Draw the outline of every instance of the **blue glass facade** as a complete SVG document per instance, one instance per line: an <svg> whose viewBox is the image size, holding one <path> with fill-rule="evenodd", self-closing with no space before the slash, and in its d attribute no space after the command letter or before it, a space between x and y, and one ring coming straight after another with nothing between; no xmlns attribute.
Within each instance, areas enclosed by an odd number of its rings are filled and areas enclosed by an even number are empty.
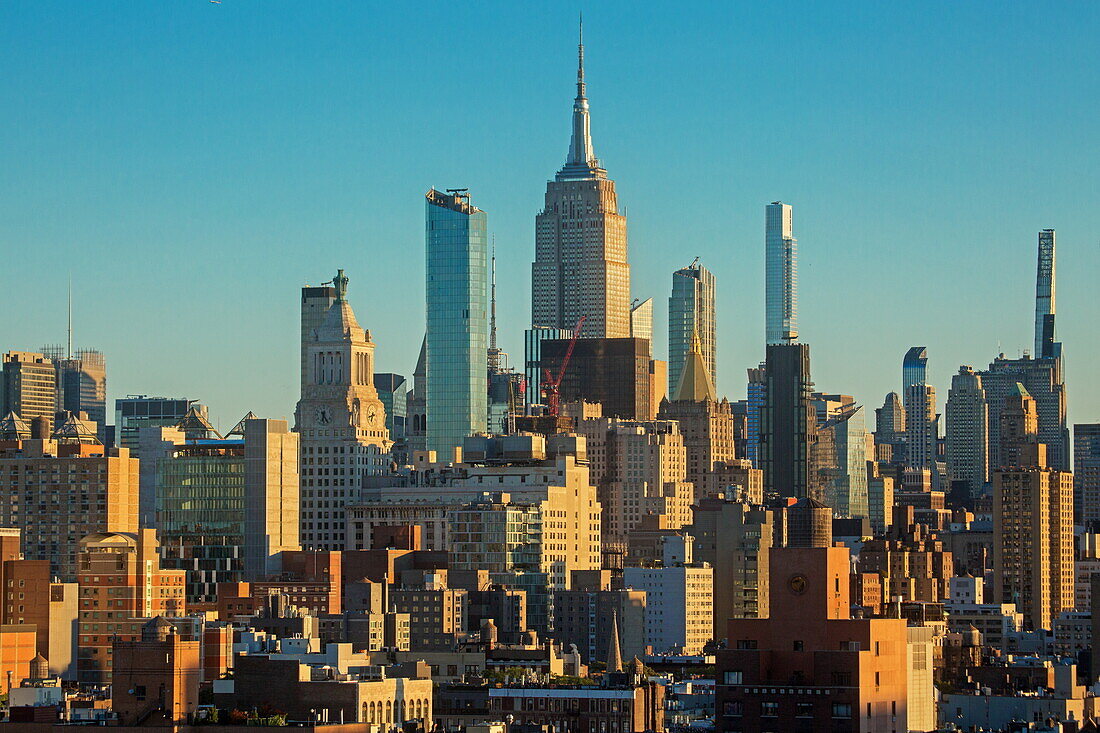
<svg viewBox="0 0 1100 733"><path fill-rule="evenodd" d="M426 359L427 363L426 426L426 449L437 451L439 459L449 459L465 436L487 430L488 271L487 218L485 213L470 205L468 195L462 192L444 193L431 189L426 196Z"/></svg>

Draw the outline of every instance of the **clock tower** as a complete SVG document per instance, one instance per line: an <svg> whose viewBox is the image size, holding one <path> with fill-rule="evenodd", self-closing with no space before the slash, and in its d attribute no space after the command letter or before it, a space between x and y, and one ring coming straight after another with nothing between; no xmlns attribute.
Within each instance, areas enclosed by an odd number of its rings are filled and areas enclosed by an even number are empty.
<svg viewBox="0 0 1100 733"><path fill-rule="evenodd" d="M302 359L302 393L295 412L296 431L301 434L301 541L304 549L343 550L345 545L344 506L358 502L365 476L383 474L388 468L391 443L386 425L385 409L373 384L375 346L368 331L360 327L346 298L348 279L340 269L332 282L335 297L314 328L303 328Z"/></svg>

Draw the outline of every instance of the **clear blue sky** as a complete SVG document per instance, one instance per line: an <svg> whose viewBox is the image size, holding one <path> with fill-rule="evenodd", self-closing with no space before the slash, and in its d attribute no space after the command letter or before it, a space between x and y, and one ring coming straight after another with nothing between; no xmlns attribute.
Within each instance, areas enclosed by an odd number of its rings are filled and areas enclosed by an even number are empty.
<svg viewBox="0 0 1100 733"><path fill-rule="evenodd" d="M469 187L498 241L502 343L518 364L528 317L534 216L568 146L578 4L258 2L9 2L0 4L0 350L64 341L66 277L73 275L76 343L107 353L111 398L134 392L201 398L224 428L246 411L290 417L298 394L298 289L346 268L356 315L375 335L378 370L411 373L423 329L423 193L430 187ZM611 2L583 6L594 139L627 215L634 296L656 298L657 333L664 333L671 272L698 256L719 277L719 390L736 399L744 395L745 370L763 357L763 206L776 198L793 204L801 253L800 320L819 389L853 394L873 408L898 382L905 348L925 344L941 401L960 362L982 367L1000 350L1014 356L1031 342L1036 231L1058 229L1058 327L1067 358L1072 421L1100 420L1096 297L1100 272L1100 4L1077 3L719 3L690 5Z"/></svg>

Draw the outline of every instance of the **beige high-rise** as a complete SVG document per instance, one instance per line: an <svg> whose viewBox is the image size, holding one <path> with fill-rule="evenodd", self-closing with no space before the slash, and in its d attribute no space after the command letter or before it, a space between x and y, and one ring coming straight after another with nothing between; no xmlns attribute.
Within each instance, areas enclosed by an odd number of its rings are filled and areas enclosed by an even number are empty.
<svg viewBox="0 0 1100 733"><path fill-rule="evenodd" d="M573 111L572 139L566 163L547 186L543 211L536 216L536 251L532 271L532 324L537 327L573 329L581 317L586 317L581 336L588 338L618 338L631 336L630 268L627 259L626 218L618 212L615 185L594 154L590 131L589 109L584 79L582 42L578 47L579 55L577 90Z"/></svg>
<svg viewBox="0 0 1100 733"><path fill-rule="evenodd" d="M994 471L994 591L996 602L1016 604L1030 629L1050 629L1052 621L1062 612L1074 608L1073 505L1073 474L1048 467L1045 444L1039 443L1035 401L1020 383L1007 397L1001 415L1001 453L1010 462Z"/></svg>

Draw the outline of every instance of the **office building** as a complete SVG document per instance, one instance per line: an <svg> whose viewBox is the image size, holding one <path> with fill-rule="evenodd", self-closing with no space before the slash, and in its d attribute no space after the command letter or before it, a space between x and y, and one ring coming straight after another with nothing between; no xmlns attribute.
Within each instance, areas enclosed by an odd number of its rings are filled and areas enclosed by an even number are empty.
<svg viewBox="0 0 1100 733"><path fill-rule="evenodd" d="M536 327L525 331L525 355L526 405L539 404L543 403L542 382L541 345L544 340L569 340L573 334L572 329Z"/></svg>
<svg viewBox="0 0 1100 733"><path fill-rule="evenodd" d="M891 523L894 504L895 479L882 471L879 463L868 460L867 465L868 499L868 515L873 533L877 536L883 534L889 527Z"/></svg>
<svg viewBox="0 0 1100 733"><path fill-rule="evenodd" d="M774 514L772 510L741 499L707 498L699 501L693 509L693 522L686 530L694 539L694 559L713 567L713 639L725 638L727 621L731 618L767 618L769 605L768 562L774 534Z"/></svg>
<svg viewBox="0 0 1100 733"><path fill-rule="evenodd" d="M875 410L876 424L874 436L876 451L876 459L894 463L902 463L905 457L906 423L905 410L898 392L890 392L886 396L882 407Z"/></svg>
<svg viewBox="0 0 1100 733"><path fill-rule="evenodd" d="M945 411L946 433L945 450L947 466L952 484L964 488L968 496L976 497L989 481L988 450L988 406L980 375L969 366L963 365L953 377Z"/></svg>
<svg viewBox="0 0 1100 733"><path fill-rule="evenodd" d="M346 297L348 279L340 269L333 281L335 298L317 327L309 330L308 341L301 343L309 375L295 411L295 430L301 436L300 471L300 542L304 548L323 550L345 549L345 506L357 502L364 477L388 471L390 444L384 406L373 383L374 345L369 331L360 326Z"/></svg>
<svg viewBox="0 0 1100 733"><path fill-rule="evenodd" d="M717 385L716 338L716 310L715 305L716 283L714 275L696 259L692 264L673 273L668 315L668 353L669 357L668 394L675 395L679 386L682 372L691 352L694 339L698 339L704 364L712 385Z"/></svg>
<svg viewBox="0 0 1100 733"><path fill-rule="evenodd" d="M535 218L535 259L532 266L532 326L570 329L585 316L585 336L597 339L630 337L630 269L627 260L626 218L618 212L615 185L596 157L591 138L589 108L584 77L584 43L578 46L577 92L572 112L572 135L566 163L547 185L543 210Z"/></svg>
<svg viewBox="0 0 1100 733"><path fill-rule="evenodd" d="M746 430L745 444L746 448L745 457L751 460L754 468L761 468L759 457L761 414L766 403L767 391L766 368L766 362L762 362L755 368L751 368L747 370L748 377L746 406L745 410Z"/></svg>
<svg viewBox="0 0 1100 733"><path fill-rule="evenodd" d="M907 635L905 619L852 618L851 611L849 550L843 547L779 548L770 553L770 616L765 619L730 619L726 636L730 645L716 655L716 730L743 733L763 733L767 731L907 731Z"/></svg>
<svg viewBox="0 0 1100 733"><path fill-rule="evenodd" d="M663 547L663 567L630 567L623 570L623 587L646 592L646 642L657 654L701 654L704 646L713 636L713 569L704 563L697 564L693 561L692 548L693 539L689 536L665 536Z"/></svg>
<svg viewBox="0 0 1100 733"><path fill-rule="evenodd" d="M606 584L588 586L578 582L575 575L571 589L558 591L554 595L555 623L553 637L565 650L575 644L585 664L607 660L612 650L613 635L617 636L619 652L625 658L644 656L646 645L646 593L641 590L613 589Z"/></svg>
<svg viewBox="0 0 1100 733"><path fill-rule="evenodd" d="M1038 237L1038 249L1036 279L1036 306L1034 330L1034 359L1052 359L1061 357L1061 344L1056 341L1055 323L1056 309L1056 238L1054 229L1040 230Z"/></svg>
<svg viewBox="0 0 1100 733"><path fill-rule="evenodd" d="M662 401L658 414L659 420L674 420L678 422L687 453L687 479L695 486L696 495L700 495L707 485L708 476L717 465L734 462L735 457L734 434L734 417L728 400L717 401L710 373L706 368L701 341L697 336L692 339L676 390L671 393L671 399Z"/></svg>
<svg viewBox="0 0 1100 733"><path fill-rule="evenodd" d="M559 388L561 402L587 401L602 403L604 416L635 420L653 419L655 415L652 394L654 387L652 380L650 342L643 339L629 338L581 338L576 341ZM545 339L540 342L541 366L555 377L560 373L565 354L569 351L571 341ZM584 333L590 333L587 320L584 325Z"/></svg>
<svg viewBox="0 0 1100 733"><path fill-rule="evenodd" d="M631 308L630 313L630 337L635 338L646 339L652 343L653 339L653 298L649 298L640 302L636 299Z"/></svg>
<svg viewBox="0 0 1100 733"><path fill-rule="evenodd" d="M935 465L938 436L938 417L936 411L935 389L927 384L927 347L915 346L910 348L904 356L902 368L902 395L904 407L906 440L906 465L914 468L933 469Z"/></svg>
<svg viewBox="0 0 1100 733"><path fill-rule="evenodd" d="M797 241L793 235L793 206L777 201L765 206L765 279L766 345L790 344L798 340L797 319Z"/></svg>
<svg viewBox="0 0 1100 733"><path fill-rule="evenodd" d="M1075 515L1080 523L1084 524L1094 531L1100 527L1100 470L1100 423L1075 424L1073 432Z"/></svg>
<svg viewBox="0 0 1100 733"><path fill-rule="evenodd" d="M208 408L195 400L180 398L151 397L143 395L130 395L125 398L115 399L115 444L130 450L133 455L138 456L141 430L145 428L166 427L175 427L192 411L204 420L208 420Z"/></svg>
<svg viewBox="0 0 1100 733"><path fill-rule="evenodd" d="M868 478L866 468L867 458L867 435L863 407L850 402L836 403L826 409L819 419L816 430L819 439L817 445L823 453L818 474L823 491L823 501L837 513L846 517L869 517Z"/></svg>
<svg viewBox="0 0 1100 733"><path fill-rule="evenodd" d="M49 560L51 575L68 582L76 579L75 550L81 538L95 532L132 532L138 530L138 462L125 448L109 448L96 444L27 438L10 441L10 432L0 449L0 526L21 529L24 555L29 560Z"/></svg>
<svg viewBox="0 0 1100 733"><path fill-rule="evenodd" d="M1036 400L1018 383L1014 392L1005 399L1001 414L1000 446L1005 464L993 472L994 502L994 600L999 603L1014 603L1023 614L1029 629L1050 629L1054 619L1074 606L1073 505L1073 476L1048 465L1045 445L1039 441Z"/></svg>
<svg viewBox="0 0 1100 733"><path fill-rule="evenodd" d="M163 568L187 571L186 596L189 603L215 602L218 584L258 578L279 572L282 551L299 550L299 435L289 431L286 421L256 419L250 414L225 438L210 437L188 438L180 428L151 428L142 433L141 494L151 502L152 523L158 530Z"/></svg>
<svg viewBox="0 0 1100 733"><path fill-rule="evenodd" d="M654 517L662 529L679 529L691 522L690 510L695 494L694 487L687 479L687 450L678 423L671 421L626 421L603 417L582 420L577 430L586 437L594 484L598 487L603 521L603 538L605 545L625 546L631 531L638 527L644 517Z"/></svg>
<svg viewBox="0 0 1100 733"><path fill-rule="evenodd" d="M818 479L811 467L811 445L816 435L816 415L811 403L813 383L810 376L810 353L808 344L778 343L768 345L765 372L765 402L760 421L759 467L763 470L765 492L797 497L816 496L820 498Z"/></svg>
<svg viewBox="0 0 1100 733"><path fill-rule="evenodd" d="M51 431L58 403L57 376L54 364L43 353L10 351L3 355L2 370L0 374L0 416L6 416L13 412L29 424L36 418L45 418Z"/></svg>
<svg viewBox="0 0 1100 733"><path fill-rule="evenodd" d="M379 373L374 375L374 385L384 406L386 418L386 427L389 433L390 439L396 443L406 440L406 424L408 416L407 404L408 396L406 378L400 375L391 373Z"/></svg>
<svg viewBox="0 0 1100 733"><path fill-rule="evenodd" d="M488 356L488 285L487 218L485 212L471 205L469 194L464 191L441 192L432 188L426 195L426 295L427 317L426 346L427 385L426 398L426 446L442 459L451 459L466 436L487 431L487 413L486 367Z"/></svg>
<svg viewBox="0 0 1100 733"><path fill-rule="evenodd" d="M156 616L183 616L185 571L161 569L155 529L143 529L139 532L102 532L90 534L79 541L77 557L80 600L78 655L78 678L81 683L102 685L111 683L113 669L112 650L114 642L140 639L143 623Z"/></svg>
<svg viewBox="0 0 1100 733"><path fill-rule="evenodd" d="M989 366L987 370L979 372L986 395L988 408L989 467L991 471L1005 465L1000 440L1001 412L1007 399L1015 390L1017 383L1022 384L1035 401L1038 421L1038 439L1047 446L1048 463L1052 468L1063 471L1070 471L1070 440L1067 422L1067 397L1062 358L1036 359L1026 355L1018 359L1010 359L1001 354Z"/></svg>
<svg viewBox="0 0 1100 733"><path fill-rule="evenodd" d="M79 350L73 355L63 353L60 347L43 348L56 366L57 402L57 411L69 411L74 414L87 413L87 419L95 423L97 436L102 443L106 435L107 414L106 405L106 367L104 354L94 350Z"/></svg>

